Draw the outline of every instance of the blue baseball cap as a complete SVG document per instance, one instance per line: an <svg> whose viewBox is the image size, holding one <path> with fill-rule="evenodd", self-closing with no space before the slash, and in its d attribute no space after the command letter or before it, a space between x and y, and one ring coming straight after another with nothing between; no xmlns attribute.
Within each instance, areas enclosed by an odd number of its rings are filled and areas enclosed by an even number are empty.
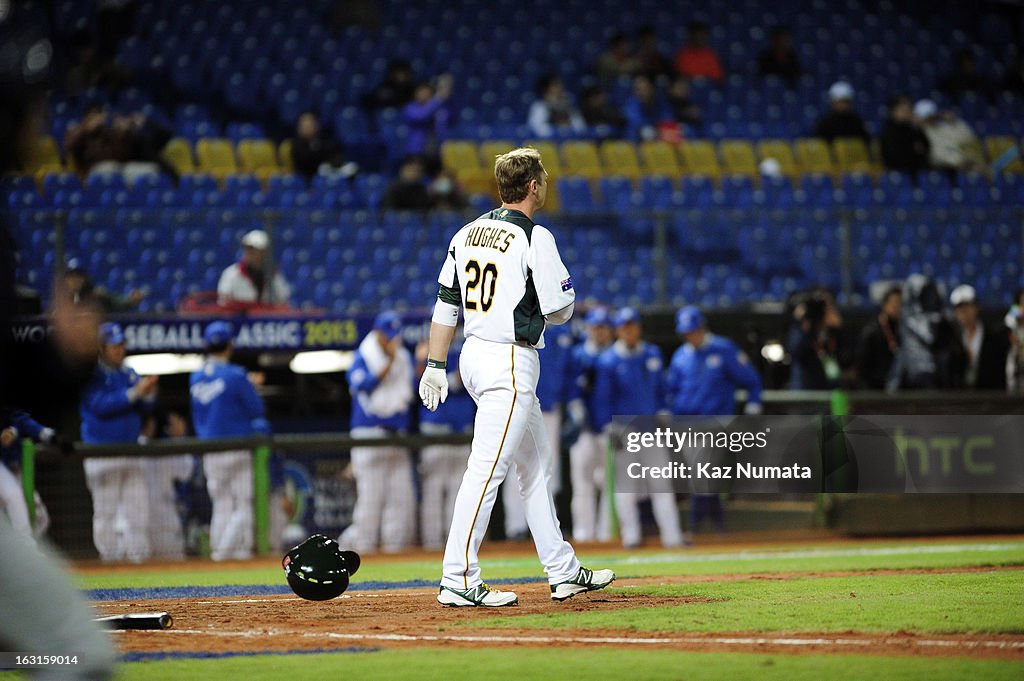
<svg viewBox="0 0 1024 681"><path fill-rule="evenodd" d="M234 339L234 330L231 324L225 321L213 321L205 328L203 336L204 341L207 346L218 346L225 345L230 341Z"/></svg>
<svg viewBox="0 0 1024 681"><path fill-rule="evenodd" d="M111 322L103 323L99 328L99 338L102 345L116 345L123 344L125 340L123 329L119 324Z"/></svg>
<svg viewBox="0 0 1024 681"><path fill-rule="evenodd" d="M374 330L383 332L389 340L400 334L403 326L400 316L396 312L387 311L379 314L374 321Z"/></svg>
<svg viewBox="0 0 1024 681"><path fill-rule="evenodd" d="M702 328L705 324L704 318L700 310L695 306L687 306L682 308L677 312L676 319L676 329L677 333L684 334L690 333Z"/></svg>
<svg viewBox="0 0 1024 681"><path fill-rule="evenodd" d="M636 310L630 307L624 307L617 312L614 318L615 327L618 328L629 323L640 323L640 315Z"/></svg>
<svg viewBox="0 0 1024 681"><path fill-rule="evenodd" d="M600 306L592 309L587 313L585 320L586 324L590 326L611 325L611 321L608 309Z"/></svg>

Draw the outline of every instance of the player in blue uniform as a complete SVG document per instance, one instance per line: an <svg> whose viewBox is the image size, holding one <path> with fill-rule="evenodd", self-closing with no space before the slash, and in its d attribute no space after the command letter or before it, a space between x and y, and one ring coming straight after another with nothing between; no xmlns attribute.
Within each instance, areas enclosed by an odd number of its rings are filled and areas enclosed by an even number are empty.
<svg viewBox="0 0 1024 681"><path fill-rule="evenodd" d="M572 348L567 416L579 429L579 434L569 451L572 492L571 502L573 537L576 541L606 540L610 539L607 518L608 500L604 494L607 444L594 420L596 367L598 358L615 341L610 312L605 307L595 307L586 315L587 339Z"/></svg>
<svg viewBox="0 0 1024 681"><path fill-rule="evenodd" d="M455 501L462 479L470 452L470 444L461 445L437 445L424 448L420 453L421 501L420 507L421 539L424 548L438 550L444 547L454 512ZM431 435L468 432L472 429L476 413L476 405L462 383L459 368L459 358L462 348L462 342L454 342L450 348L447 360L449 392L444 409L432 411L422 406L420 410L420 431L424 434ZM418 349L417 355L419 374L426 368L427 346L424 341Z"/></svg>
<svg viewBox="0 0 1024 681"><path fill-rule="evenodd" d="M157 377L140 378L135 371L123 365L126 354L124 335L120 325L105 322L100 328L100 352L97 370L83 392L80 405L82 441L87 444L138 443L144 419L152 412L156 397ZM148 535L149 510L148 495L141 457L87 457L84 462L86 481L93 498L93 538L102 560L144 561L150 554Z"/></svg>
<svg viewBox="0 0 1024 681"><path fill-rule="evenodd" d="M642 340L642 327L638 313L633 308L620 309L614 318L618 340L598 357L594 401L594 424L607 433L614 415L654 415L665 410L664 393L664 365L661 353L657 347ZM659 529L662 545L666 547L677 547L683 544L675 495L667 492L650 493L652 507ZM627 548L639 546L642 542L642 530L638 507L642 494L630 492L617 492L615 498L623 544ZM654 466L667 464L667 452L664 463L657 459L658 453L653 449L645 463Z"/></svg>
<svg viewBox="0 0 1024 681"><path fill-rule="evenodd" d="M269 425L265 417L265 407L245 369L229 362L235 345L233 327L228 322L214 321L207 326L203 335L207 357L202 367L190 376L190 386L193 423L197 437L204 439L248 436L260 433L269 433ZM202 460L212 507L210 534L211 559L217 561L232 559L243 560L251 557L254 544L254 485L251 452L243 450L205 454Z"/></svg>
<svg viewBox="0 0 1024 681"><path fill-rule="evenodd" d="M409 450L403 447L353 447L351 453L352 471L356 480L357 494L352 523L342 534L338 542L364 555L381 549L386 552L399 552L408 547L415 538L416 515L412 460ZM405 431L408 427L411 403L414 397L413 385L414 377L411 355L401 341L402 320L395 312L383 312L376 318L373 329L361 342L355 354L355 360L347 376L352 397L351 434L353 438L375 438Z"/></svg>
<svg viewBox="0 0 1024 681"><path fill-rule="evenodd" d="M761 401L762 381L745 354L729 339L710 333L700 309L690 305L677 311L676 330L686 342L674 352L667 374L668 405L675 415L731 416L736 410L735 393L738 388L744 388L748 393L745 414L760 414L762 410ZM694 533L704 517L710 516L720 531L724 531L724 515L720 498L717 494L695 494L691 497L689 530Z"/></svg>
<svg viewBox="0 0 1024 681"><path fill-rule="evenodd" d="M0 509L4 510L11 524L16 531L27 537L42 536L50 523L47 511L37 491L35 495L35 524L31 523L19 473L21 458L20 441L26 439L43 443L57 443L57 436L54 430L37 422L25 411L18 409L2 409L0 413Z"/></svg>

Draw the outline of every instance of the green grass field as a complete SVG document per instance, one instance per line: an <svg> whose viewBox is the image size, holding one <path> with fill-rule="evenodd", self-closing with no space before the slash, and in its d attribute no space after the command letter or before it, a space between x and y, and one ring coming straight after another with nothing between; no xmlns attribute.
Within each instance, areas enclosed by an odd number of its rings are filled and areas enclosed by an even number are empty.
<svg viewBox="0 0 1024 681"><path fill-rule="evenodd" d="M427 646L416 648L380 648L362 652L243 656L218 659L174 659L124 663L118 679L367 679L514 679L520 681L567 678L594 679L925 679L1024 679L1024 570L986 568L1024 566L1024 542L1014 537L930 542L878 541L738 550L727 547L671 552L651 551L583 555L586 565L614 567L620 579L613 588L615 593L705 599L653 608L567 608L565 612L469 619L446 628L447 634L486 627L496 634L509 627L572 631L583 637L590 630L634 631L640 637L657 633L843 633L901 632L911 635L1012 636L1019 644L1013 654L993 659L947 653L941 655L889 654L797 654L710 650L701 652L588 645L556 648L523 644L505 648ZM270 565L224 571L209 568L107 573L93 569L78 576L82 588L101 588L282 583L280 569ZM435 559L365 560L356 581L398 582L436 579L439 567ZM533 555L484 561L484 573L490 579L543 578Z"/></svg>

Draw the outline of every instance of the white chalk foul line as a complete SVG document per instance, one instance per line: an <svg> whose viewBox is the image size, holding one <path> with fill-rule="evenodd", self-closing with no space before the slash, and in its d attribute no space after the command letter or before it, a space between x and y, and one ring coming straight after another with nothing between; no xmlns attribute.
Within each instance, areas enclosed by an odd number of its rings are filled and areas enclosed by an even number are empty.
<svg viewBox="0 0 1024 681"><path fill-rule="evenodd" d="M967 552L987 553L1000 551L1024 549L1024 543L999 543L963 544L878 547L868 547L853 549L814 549L787 551L746 551L704 554L687 552L659 553L648 555L622 557L610 556L602 558L601 563L606 564L635 565L644 564L679 563L694 563L791 559L833 558L868 556L928 555ZM521 565L522 561L487 561L487 567L515 567Z"/></svg>
<svg viewBox="0 0 1024 681"><path fill-rule="evenodd" d="M416 642L439 643L448 642L551 645L558 644L624 645L731 645L758 646L769 645L795 647L820 646L847 647L867 647L887 645L952 648L974 648L1024 650L1024 641L1002 640L969 640L884 638L878 639L766 637L706 637L684 638L660 637L561 637L537 636L463 635L369 634L326 632L302 632L302 638L323 638L337 640L377 642ZM281 635L293 635L297 632L272 630L264 631L231 631L170 629L157 633L222 637L249 638Z"/></svg>

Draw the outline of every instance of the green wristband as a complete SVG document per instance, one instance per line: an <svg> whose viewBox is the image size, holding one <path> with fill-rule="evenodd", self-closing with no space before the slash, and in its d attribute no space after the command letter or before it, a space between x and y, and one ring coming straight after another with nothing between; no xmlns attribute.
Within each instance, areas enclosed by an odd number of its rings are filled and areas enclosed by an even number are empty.
<svg viewBox="0 0 1024 681"><path fill-rule="evenodd" d="M445 369L447 365L446 361L430 359L427 359L426 364L427 368L436 368Z"/></svg>

